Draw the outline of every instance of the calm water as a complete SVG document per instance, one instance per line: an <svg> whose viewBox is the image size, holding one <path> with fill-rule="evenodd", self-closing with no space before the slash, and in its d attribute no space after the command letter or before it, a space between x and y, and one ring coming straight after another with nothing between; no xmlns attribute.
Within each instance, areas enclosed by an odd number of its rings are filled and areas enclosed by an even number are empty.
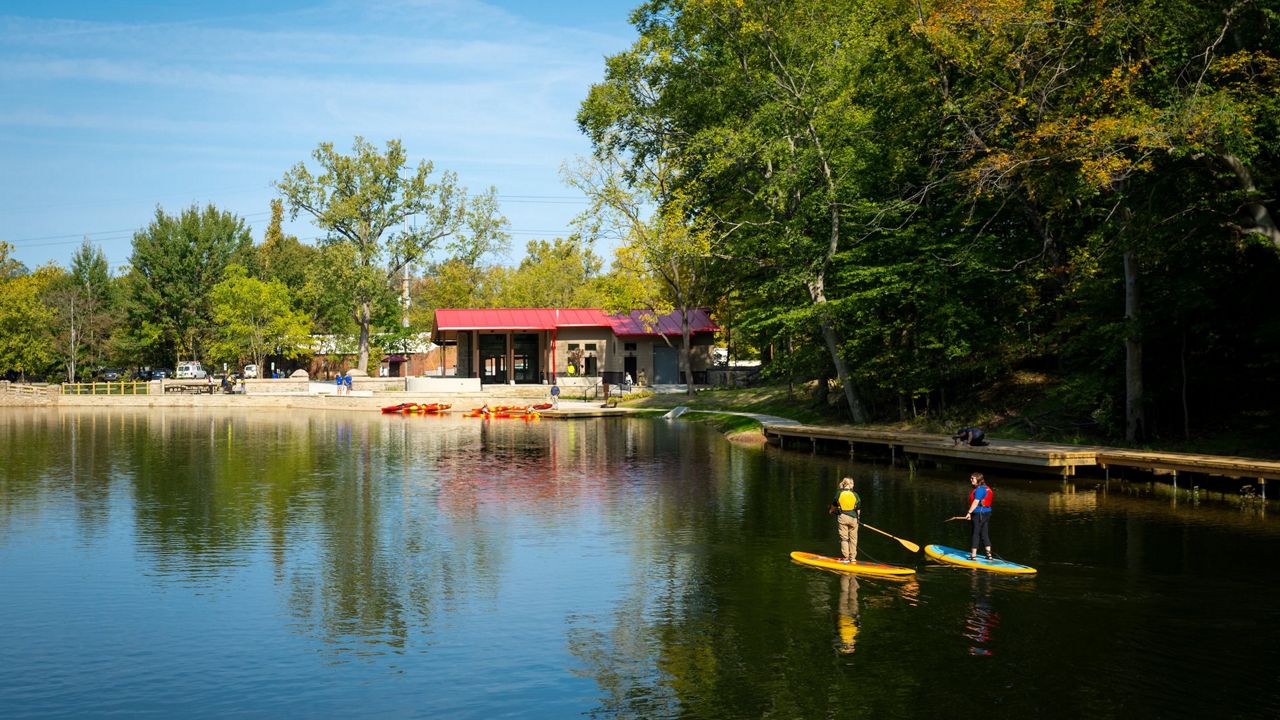
<svg viewBox="0 0 1280 720"><path fill-rule="evenodd" d="M734 445L698 425L639 419L536 423L329 413L146 412L5 409L0 421L0 716L301 717L929 717L962 713L1002 717L1269 717L1280 716L1279 511L1260 505L1172 495L1160 488L992 476L998 502L992 528L997 554L1041 568L1036 579L1007 578L930 564L864 529L860 556L920 567L911 582L848 578L790 563L791 549L836 553L834 523L824 510L842 473L857 476L869 523L917 542L967 546L964 525L942 521L963 511L967 470L920 471Z"/></svg>

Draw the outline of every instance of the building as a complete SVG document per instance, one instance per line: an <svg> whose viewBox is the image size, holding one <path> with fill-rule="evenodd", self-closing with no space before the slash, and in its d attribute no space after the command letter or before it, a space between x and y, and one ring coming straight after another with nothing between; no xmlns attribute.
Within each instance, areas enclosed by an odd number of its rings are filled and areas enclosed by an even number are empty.
<svg viewBox="0 0 1280 720"><path fill-rule="evenodd" d="M657 317L647 316L642 310L614 316L593 308L568 309L436 309L435 343L457 349L454 369L442 368L441 375L480 379L481 383L535 384L557 382L562 384L623 383L626 375L640 385L686 383L677 361L682 337L679 312ZM697 310L690 316L691 342L690 363L694 384L706 384L706 370L711 366L714 334L718 329L704 310Z"/></svg>

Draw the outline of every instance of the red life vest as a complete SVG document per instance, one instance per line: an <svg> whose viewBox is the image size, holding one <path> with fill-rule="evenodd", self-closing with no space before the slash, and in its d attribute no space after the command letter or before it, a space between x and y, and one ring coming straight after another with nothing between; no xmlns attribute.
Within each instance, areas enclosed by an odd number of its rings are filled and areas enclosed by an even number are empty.
<svg viewBox="0 0 1280 720"><path fill-rule="evenodd" d="M972 505L976 494L979 489L985 490L984 495L980 499L978 508L974 509L980 511L985 510L989 511L992 506L994 492L989 486L983 485L979 485L972 490L969 496L970 505Z"/></svg>

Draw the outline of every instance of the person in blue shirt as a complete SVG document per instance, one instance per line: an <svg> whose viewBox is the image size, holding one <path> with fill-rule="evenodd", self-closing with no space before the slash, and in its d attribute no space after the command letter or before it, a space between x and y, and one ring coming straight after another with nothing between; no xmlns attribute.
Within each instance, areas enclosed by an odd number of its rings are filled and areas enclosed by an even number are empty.
<svg viewBox="0 0 1280 720"><path fill-rule="evenodd" d="M984 474L975 472L969 477L973 488L969 496L970 502L965 518L972 521L972 534L970 560L975 560L977 556L977 550L980 546L985 548L985 555L988 560L993 559L989 529L994 492L986 485Z"/></svg>
<svg viewBox="0 0 1280 720"><path fill-rule="evenodd" d="M958 445L963 442L967 446L986 446L985 433L981 428L975 427L968 427L960 429L957 434L953 436L953 447Z"/></svg>
<svg viewBox="0 0 1280 720"><path fill-rule="evenodd" d="M348 373L344 378L345 392L346 395L350 396L352 391L353 377Z"/></svg>

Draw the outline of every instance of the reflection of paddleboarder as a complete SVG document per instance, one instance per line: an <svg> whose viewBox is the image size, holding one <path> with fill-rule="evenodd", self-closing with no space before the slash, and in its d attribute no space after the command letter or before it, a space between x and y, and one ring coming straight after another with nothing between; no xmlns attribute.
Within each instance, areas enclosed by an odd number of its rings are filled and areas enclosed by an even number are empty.
<svg viewBox="0 0 1280 720"><path fill-rule="evenodd" d="M839 640L838 649L841 654L852 654L855 650L856 640L860 625L858 596L859 584L855 575L842 573L840 577L841 585L840 601L837 610L838 614L837 625Z"/></svg>
<svg viewBox="0 0 1280 720"><path fill-rule="evenodd" d="M964 636L973 642L968 651L973 655L988 656L993 653L989 647L995 629L1001 620L999 614L993 607L990 587L991 575L980 573L971 573L972 603L966 616Z"/></svg>

